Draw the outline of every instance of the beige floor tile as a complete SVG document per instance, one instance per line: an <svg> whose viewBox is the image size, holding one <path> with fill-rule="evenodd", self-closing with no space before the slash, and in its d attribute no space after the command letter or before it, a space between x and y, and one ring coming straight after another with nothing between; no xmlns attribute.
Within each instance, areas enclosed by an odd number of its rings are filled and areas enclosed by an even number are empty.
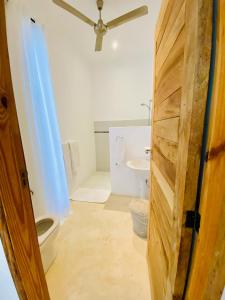
<svg viewBox="0 0 225 300"><path fill-rule="evenodd" d="M141 300L149 300L150 296L148 275L146 259L146 241L139 238L133 233L130 213L112 210L104 209L104 205L100 204L72 202L72 213L61 227L60 233L58 239L58 255L54 263L46 275L49 289L52 300Z"/></svg>

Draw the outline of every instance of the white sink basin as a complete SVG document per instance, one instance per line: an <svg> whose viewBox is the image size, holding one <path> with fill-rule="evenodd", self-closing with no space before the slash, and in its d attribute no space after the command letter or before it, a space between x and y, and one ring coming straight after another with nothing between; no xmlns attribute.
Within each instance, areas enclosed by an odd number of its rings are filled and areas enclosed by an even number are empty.
<svg viewBox="0 0 225 300"><path fill-rule="evenodd" d="M145 171L150 171L150 161L143 159L136 159L138 160L133 160L127 161L127 167L128 167L134 170Z"/></svg>

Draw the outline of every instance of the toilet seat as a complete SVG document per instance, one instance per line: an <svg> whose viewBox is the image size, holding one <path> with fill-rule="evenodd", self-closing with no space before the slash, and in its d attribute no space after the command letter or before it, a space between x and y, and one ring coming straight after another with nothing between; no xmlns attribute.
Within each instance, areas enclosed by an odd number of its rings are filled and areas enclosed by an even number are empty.
<svg viewBox="0 0 225 300"><path fill-rule="evenodd" d="M57 218L53 216L45 215L46 216L42 216L35 219L36 227L38 223L46 221L46 223L49 219L50 223L52 220L52 224L50 226L48 225L45 226L49 226L48 228L43 234L39 235L38 234L38 238L39 246L41 246L49 236L57 230L59 226L59 222Z"/></svg>

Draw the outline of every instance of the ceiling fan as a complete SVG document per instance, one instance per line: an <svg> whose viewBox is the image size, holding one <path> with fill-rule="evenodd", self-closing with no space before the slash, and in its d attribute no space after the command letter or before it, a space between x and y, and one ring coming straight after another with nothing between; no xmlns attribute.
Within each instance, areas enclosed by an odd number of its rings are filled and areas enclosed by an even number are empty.
<svg viewBox="0 0 225 300"><path fill-rule="evenodd" d="M66 10L80 19L84 22L93 27L96 34L96 40L95 51L101 51L102 49L103 36L106 34L107 30L109 30L121 25L132 20L145 15L148 14L148 7L146 6L142 6L127 13L105 24L102 19L101 14L103 8L104 2L103 0L97 0L97 7L99 11L99 19L97 23L96 23L86 16L69 4L61 0L53 0L54 3L62 8Z"/></svg>

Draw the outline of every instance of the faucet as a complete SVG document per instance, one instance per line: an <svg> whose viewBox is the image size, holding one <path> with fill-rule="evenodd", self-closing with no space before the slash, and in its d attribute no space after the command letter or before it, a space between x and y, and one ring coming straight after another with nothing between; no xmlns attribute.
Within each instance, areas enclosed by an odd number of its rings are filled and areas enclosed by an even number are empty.
<svg viewBox="0 0 225 300"><path fill-rule="evenodd" d="M145 156L146 160L150 160L151 156L151 153L152 151L150 147L146 147L144 148L145 152Z"/></svg>
<svg viewBox="0 0 225 300"><path fill-rule="evenodd" d="M144 106L148 108L149 111L150 109L150 105L145 103L141 103L141 106Z"/></svg>
<svg viewBox="0 0 225 300"><path fill-rule="evenodd" d="M146 107L148 110L148 124L150 127L150 118L151 108L151 104L152 100L150 98L149 104L144 102L140 104L142 107Z"/></svg>

